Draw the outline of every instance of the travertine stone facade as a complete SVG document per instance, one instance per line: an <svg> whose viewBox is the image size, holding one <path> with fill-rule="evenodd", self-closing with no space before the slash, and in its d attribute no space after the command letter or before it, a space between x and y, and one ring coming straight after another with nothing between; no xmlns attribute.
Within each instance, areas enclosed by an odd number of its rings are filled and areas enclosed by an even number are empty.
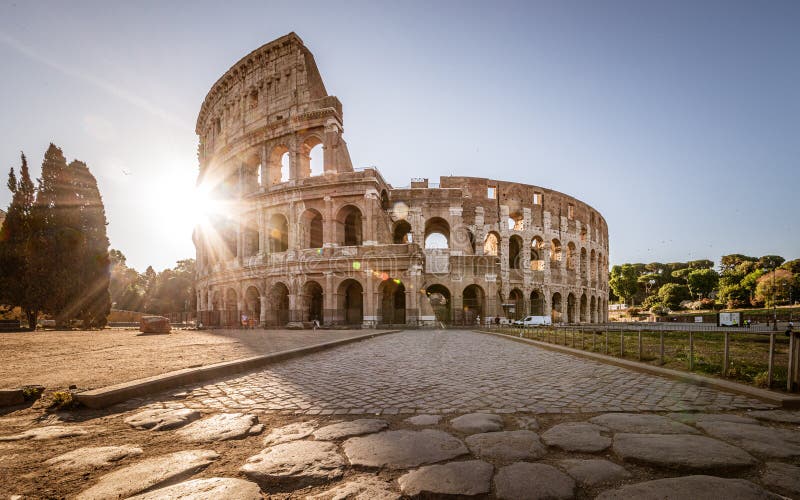
<svg viewBox="0 0 800 500"><path fill-rule="evenodd" d="M353 169L344 139L342 105L336 97L328 95L311 54L294 32L259 48L238 62L215 83L204 102L197 121L200 170L198 182L211 191L218 207L196 231L198 308L206 325L239 323L243 314L253 323L271 327L317 319L324 324L392 324L425 325L440 321L466 325L497 316L519 318L529 314L551 316L555 322L606 322L608 287L608 233L605 220L596 210L575 198L542 187L475 177L442 177L437 185L418 178L405 187L391 187L375 168ZM312 173L312 153L321 144L321 171Z"/></svg>

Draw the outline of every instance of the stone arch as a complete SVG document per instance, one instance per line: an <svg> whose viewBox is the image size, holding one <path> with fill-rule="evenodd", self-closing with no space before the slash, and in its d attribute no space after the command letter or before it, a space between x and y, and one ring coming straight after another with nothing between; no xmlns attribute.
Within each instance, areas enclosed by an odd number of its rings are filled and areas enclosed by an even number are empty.
<svg viewBox="0 0 800 500"><path fill-rule="evenodd" d="M299 228L302 234L301 238L302 248L322 248L323 244L323 221L321 213L317 209L309 208L304 211L300 219L301 221Z"/></svg>
<svg viewBox="0 0 800 500"><path fill-rule="evenodd" d="M537 290L533 290L530 295L529 302L529 311L530 315L537 316L545 316L544 306L545 306L544 296L541 291Z"/></svg>
<svg viewBox="0 0 800 500"><path fill-rule="evenodd" d="M302 310L303 316L302 321L309 322L317 320L323 325L325 321L324 300L324 292L323 288L317 281L309 280L303 285L301 297L302 301Z"/></svg>
<svg viewBox="0 0 800 500"><path fill-rule="evenodd" d="M281 143L272 147L268 156L268 177L270 185L278 184L290 180L290 157L288 145Z"/></svg>
<svg viewBox="0 0 800 500"><path fill-rule="evenodd" d="M271 288L269 293L268 300L269 305L267 313L267 324L271 326L282 326L287 324L290 320L290 294L288 286L282 282L276 282Z"/></svg>
<svg viewBox="0 0 800 500"><path fill-rule="evenodd" d="M478 317L480 317L482 323L485 316L485 292L478 284L471 284L464 288L462 294L462 298L464 314L464 324L473 324L478 322Z"/></svg>
<svg viewBox="0 0 800 500"><path fill-rule="evenodd" d="M509 240L508 263L508 267L511 269L522 269L522 255L523 241L521 237L515 234L511 236Z"/></svg>
<svg viewBox="0 0 800 500"><path fill-rule="evenodd" d="M230 311L238 311L238 294L234 288L227 288L225 292L224 300L225 306L225 310Z"/></svg>
<svg viewBox="0 0 800 500"><path fill-rule="evenodd" d="M568 271L573 271L576 269L577 257L577 251L576 246L571 240L567 245L566 267Z"/></svg>
<svg viewBox="0 0 800 500"><path fill-rule="evenodd" d="M585 293L583 293L580 298L579 313L579 321L583 323L589 322L588 313L588 302L587 297Z"/></svg>
<svg viewBox="0 0 800 500"><path fill-rule="evenodd" d="M587 239L587 228L584 224L583 226L582 224L580 234L580 239L581 243L585 243Z"/></svg>
<svg viewBox="0 0 800 500"><path fill-rule="evenodd" d="M355 205L349 204L344 206L339 210L336 218L337 238L338 244L342 246L361 246L363 239L363 218L361 210Z"/></svg>
<svg viewBox="0 0 800 500"><path fill-rule="evenodd" d="M215 290L212 294L211 310L216 311L220 311L224 310L224 301L221 293L219 290Z"/></svg>
<svg viewBox="0 0 800 500"><path fill-rule="evenodd" d="M580 272L582 280L588 281L588 256L586 248L582 247L580 251Z"/></svg>
<svg viewBox="0 0 800 500"><path fill-rule="evenodd" d="M551 244L550 259L551 263L560 263L562 260L562 246L560 240L556 239L552 239Z"/></svg>
<svg viewBox="0 0 800 500"><path fill-rule="evenodd" d="M448 288L441 284L434 284L426 287L425 292L434 313L437 321L447 324L450 323L452 316L452 301L451 294Z"/></svg>
<svg viewBox="0 0 800 500"><path fill-rule="evenodd" d="M247 315L248 321L251 325L257 325L260 323L261 311L261 294L257 287L252 285L247 287L244 296L244 309L243 314Z"/></svg>
<svg viewBox="0 0 800 500"><path fill-rule="evenodd" d="M450 247L450 225L446 220L440 217L433 217L426 220L425 224L424 243L426 249L433 248L445 249Z"/></svg>
<svg viewBox="0 0 800 500"><path fill-rule="evenodd" d="M363 287L360 282L353 278L349 278L340 283L337 290L337 299L338 309L341 315L341 323L352 325L359 325L363 323Z"/></svg>
<svg viewBox="0 0 800 500"><path fill-rule="evenodd" d="M544 255L544 242L540 236L534 236L531 241L530 254L530 269L534 271L543 271L545 262Z"/></svg>
<svg viewBox="0 0 800 500"><path fill-rule="evenodd" d="M567 323L577 323L577 302L574 294L569 292L567 299Z"/></svg>
<svg viewBox="0 0 800 500"><path fill-rule="evenodd" d="M406 320L405 311L406 304L405 297L406 290L404 285L401 280L388 278L382 281L378 288L379 295L381 299L379 315L381 324L405 324Z"/></svg>
<svg viewBox="0 0 800 500"><path fill-rule="evenodd" d="M551 307L551 313L552 323L559 323L563 322L562 309L563 311L562 297L559 292L555 292L552 296Z"/></svg>
<svg viewBox="0 0 800 500"><path fill-rule="evenodd" d="M597 279L596 268L597 270L596 257L596 253L593 248L590 253L589 264L589 274L590 286L595 287L596 285L595 280Z"/></svg>
<svg viewBox="0 0 800 500"><path fill-rule="evenodd" d="M597 305L595 296L591 296L590 303L590 322L593 323L597 323Z"/></svg>
<svg viewBox="0 0 800 500"><path fill-rule="evenodd" d="M260 241L257 218L255 213L251 213L243 219L243 225L241 229L243 233L243 243L242 254L246 257L256 255L260 253Z"/></svg>
<svg viewBox="0 0 800 500"><path fill-rule="evenodd" d="M522 214L518 212L510 214L507 220L508 228L511 231L522 231L524 228L524 218Z"/></svg>
<svg viewBox="0 0 800 500"><path fill-rule="evenodd" d="M298 165L299 177L304 178L306 177L317 176L324 174L324 154L323 139L316 134L312 133L305 137L298 151Z"/></svg>
<svg viewBox="0 0 800 500"><path fill-rule="evenodd" d="M275 213L270 217L268 227L268 243L270 253L277 253L287 251L289 247L289 228L287 219L282 213Z"/></svg>
<svg viewBox="0 0 800 500"><path fill-rule="evenodd" d="M491 230L487 235L484 244L484 255L498 256L500 253L500 238L499 234Z"/></svg>
<svg viewBox="0 0 800 500"><path fill-rule="evenodd" d="M409 222L404 219L402 219L395 222L393 226L393 244L405 244L413 242L412 228Z"/></svg>
<svg viewBox="0 0 800 500"><path fill-rule="evenodd" d="M526 315L526 311L524 294L517 288L513 288L509 294L509 305L513 304L514 308L513 312L509 311L508 317L512 319L523 319Z"/></svg>
<svg viewBox="0 0 800 500"><path fill-rule="evenodd" d="M242 171L241 180L242 194L246 195L257 191L260 186L264 184L263 173L260 156L252 152L251 154L247 155L242 163Z"/></svg>

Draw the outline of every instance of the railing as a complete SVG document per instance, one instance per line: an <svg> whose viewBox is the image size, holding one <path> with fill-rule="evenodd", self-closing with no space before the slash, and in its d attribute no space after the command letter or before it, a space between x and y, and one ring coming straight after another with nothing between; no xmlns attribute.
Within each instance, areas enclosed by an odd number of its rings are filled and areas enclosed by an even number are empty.
<svg viewBox="0 0 800 500"><path fill-rule="evenodd" d="M555 344L659 366L731 379L760 387L786 390L789 359L789 337L782 332L762 331L744 328L721 328L714 325L649 325L601 325L532 327L488 326L491 330L504 334Z"/></svg>

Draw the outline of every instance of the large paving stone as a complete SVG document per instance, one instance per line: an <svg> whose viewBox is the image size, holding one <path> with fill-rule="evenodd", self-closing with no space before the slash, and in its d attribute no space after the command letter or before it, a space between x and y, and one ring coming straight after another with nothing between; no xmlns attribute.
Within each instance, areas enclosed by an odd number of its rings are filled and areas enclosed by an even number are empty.
<svg viewBox="0 0 800 500"><path fill-rule="evenodd" d="M419 431L400 430L394 431L386 431L362 437L351 438L343 443L343 449L351 464L372 467L385 467L393 469L402 469L451 459L469 452L462 442L451 435L442 431L426 429Z"/></svg>
<svg viewBox="0 0 800 500"><path fill-rule="evenodd" d="M260 487L254 482L233 478L215 478L194 479L132 497L128 500L212 500L225 499L248 500L259 500L263 498Z"/></svg>
<svg viewBox="0 0 800 500"><path fill-rule="evenodd" d="M142 429L148 429L156 431L167 430L178 428L188 424L200 418L201 414L199 411L184 408L180 409L158 409L146 410L127 417L124 421L128 424L135 428Z"/></svg>
<svg viewBox="0 0 800 500"><path fill-rule="evenodd" d="M336 486L319 494L313 496L307 497L307 500L398 500L401 496L391 489L393 485L373 476L358 476L342 484Z"/></svg>
<svg viewBox="0 0 800 500"><path fill-rule="evenodd" d="M429 425L437 425L441 419L440 415L421 414L405 419L405 421L413 425L418 425L422 426Z"/></svg>
<svg viewBox="0 0 800 500"><path fill-rule="evenodd" d="M774 462L766 463L766 468L761 477L762 483L766 486L777 491L791 495L795 497L800 497L800 467L784 463Z"/></svg>
<svg viewBox="0 0 800 500"><path fill-rule="evenodd" d="M502 468L496 474L494 479L496 496L500 499L514 500L519 499L534 500L543 499L569 499L573 498L576 485L574 480L566 474L551 466L544 464L521 462L516 463Z"/></svg>
<svg viewBox="0 0 800 500"><path fill-rule="evenodd" d="M516 419L519 429L528 430L539 430L539 425L538 420L533 416L528 416L525 415L521 416L517 416Z"/></svg>
<svg viewBox="0 0 800 500"><path fill-rule="evenodd" d="M471 434L498 431L502 430L503 426L502 418L498 415L482 413L473 413L460 416L451 420L450 423L453 428L464 433Z"/></svg>
<svg viewBox="0 0 800 500"><path fill-rule="evenodd" d="M800 432L786 429L769 427L758 425L732 423L727 422L699 422L698 426L709 434L740 447L752 453L760 454L772 457L787 457L800 456Z"/></svg>
<svg viewBox="0 0 800 500"><path fill-rule="evenodd" d="M430 495L454 495L471 496L488 493L490 489L493 466L483 461L477 460L454 462L441 465L434 465L426 466L401 476L398 480L402 493L407 496Z"/></svg>
<svg viewBox="0 0 800 500"><path fill-rule="evenodd" d="M188 450L169 454L147 459L135 464L114 471L101 477L99 481L93 486L77 496L77 500L85 500L119 498L126 498L152 488L181 481L202 470L219 457L216 452L209 450Z"/></svg>
<svg viewBox="0 0 800 500"><path fill-rule="evenodd" d="M302 439L311 435L316 428L316 423L313 421L300 422L289 424L285 426L273 429L268 435L263 438L263 444L269 446Z"/></svg>
<svg viewBox="0 0 800 500"><path fill-rule="evenodd" d="M378 419L359 419L356 420L341 422L323 427L313 432L314 438L318 440L333 440L353 436L368 434L380 431L389 426L386 421Z"/></svg>
<svg viewBox="0 0 800 500"><path fill-rule="evenodd" d="M602 459L567 459L559 461L559 466L563 468L566 472L576 480L583 485L591 487L606 483L620 481L631 477L631 474L624 468L612 462Z"/></svg>
<svg viewBox="0 0 800 500"><path fill-rule="evenodd" d="M142 454L142 449L134 445L125 445L121 446L89 447L82 447L47 460L45 464L51 467L67 470L89 468L106 466L129 456L134 456Z"/></svg>
<svg viewBox="0 0 800 500"><path fill-rule="evenodd" d="M673 413L669 413L667 416L672 419L685 424L696 424L700 422L728 422L750 424L755 424L759 423L756 419L744 416L733 414L709 413L684 413L677 412Z"/></svg>
<svg viewBox="0 0 800 500"><path fill-rule="evenodd" d="M546 449L535 432L524 430L506 431L474 434L466 438L467 445L472 453L479 458L492 459L503 461L517 461L527 459L538 459L546 454Z"/></svg>
<svg viewBox="0 0 800 500"><path fill-rule="evenodd" d="M609 430L598 425L586 422L569 422L556 425L541 435L543 440L548 446L557 447L567 451L584 452L594 453L604 450L611 445L611 438L601 435L602 431Z"/></svg>
<svg viewBox="0 0 800 500"><path fill-rule="evenodd" d="M184 440L190 442L203 443L221 441L233 439L240 439L249 435L258 422L258 418L254 415L238 413L222 413L192 423L176 431L176 434Z"/></svg>
<svg viewBox="0 0 800 500"><path fill-rule="evenodd" d="M752 482L742 479L729 479L711 476L695 475L654 480L630 485L617 489L605 492L596 497L596 500L627 500L631 499L644 500L682 500L694 498L699 499L729 499L744 500L777 499L782 498L765 490Z"/></svg>
<svg viewBox="0 0 800 500"><path fill-rule="evenodd" d="M621 433L614 436L613 451L621 458L626 461L631 461L664 467L683 469L699 469L703 470L724 469L747 466L755 464L757 460L744 451L721 441L703 436L675 434L637 434Z"/></svg>
<svg viewBox="0 0 800 500"><path fill-rule="evenodd" d="M77 426L52 425L30 429L18 434L0 437L0 442L6 441L31 440L46 440L67 438L85 435L90 433L90 429L85 427Z"/></svg>
<svg viewBox="0 0 800 500"><path fill-rule="evenodd" d="M664 416L647 414L621 413L610 413L591 418L589 422L606 427L616 432L648 434L698 434L697 430L691 427Z"/></svg>
<svg viewBox="0 0 800 500"><path fill-rule="evenodd" d="M796 424L800 423L800 412L795 412L783 410L763 410L759 411L753 411L748 414L760 420L764 420L776 422Z"/></svg>
<svg viewBox="0 0 800 500"><path fill-rule="evenodd" d="M263 450L258 454L248 458L241 470L249 478L263 484L285 484L289 483L300 485L329 481L341 477L343 468L346 464L344 459L337 451L336 445L330 442L314 441L294 441L277 445Z"/></svg>

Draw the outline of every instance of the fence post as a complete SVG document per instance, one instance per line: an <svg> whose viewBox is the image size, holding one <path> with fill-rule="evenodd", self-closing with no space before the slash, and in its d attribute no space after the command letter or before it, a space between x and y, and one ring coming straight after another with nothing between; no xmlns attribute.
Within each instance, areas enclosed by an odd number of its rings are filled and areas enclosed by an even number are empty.
<svg viewBox="0 0 800 500"><path fill-rule="evenodd" d="M642 332L640 329L638 332L638 360L641 361L642 359L643 346L642 339Z"/></svg>
<svg viewBox="0 0 800 500"><path fill-rule="evenodd" d="M624 330L620 330L620 358L624 358L625 349L624 348Z"/></svg>
<svg viewBox="0 0 800 500"><path fill-rule="evenodd" d="M770 333L769 355L768 360L768 388L772 388L771 387L773 380L774 355L775 337L775 333Z"/></svg>
<svg viewBox="0 0 800 500"><path fill-rule="evenodd" d="M724 334L724 345L723 368L723 374L722 372L723 377L727 377L728 373L729 361L729 332L726 331Z"/></svg>
<svg viewBox="0 0 800 500"><path fill-rule="evenodd" d="M596 345L597 331L594 331L592 337L592 351L595 351L596 349Z"/></svg>
<svg viewBox="0 0 800 500"><path fill-rule="evenodd" d="M693 371L694 360L693 357L693 333L691 330L689 333L689 372Z"/></svg>
<svg viewBox="0 0 800 500"><path fill-rule="evenodd" d="M581 337L581 350L584 350L585 346L585 332L582 327L580 331Z"/></svg>
<svg viewBox="0 0 800 500"><path fill-rule="evenodd" d="M792 392L792 375L795 368L794 365L794 357L793 353L795 346L795 339L793 333L790 337L789 348L789 353L787 371L787 391Z"/></svg>
<svg viewBox="0 0 800 500"><path fill-rule="evenodd" d="M660 365L664 365L665 361L664 360L664 331L660 332Z"/></svg>
<svg viewBox="0 0 800 500"><path fill-rule="evenodd" d="M604 354L608 355L608 351L609 335L609 331L607 328L605 332L605 337Z"/></svg>

